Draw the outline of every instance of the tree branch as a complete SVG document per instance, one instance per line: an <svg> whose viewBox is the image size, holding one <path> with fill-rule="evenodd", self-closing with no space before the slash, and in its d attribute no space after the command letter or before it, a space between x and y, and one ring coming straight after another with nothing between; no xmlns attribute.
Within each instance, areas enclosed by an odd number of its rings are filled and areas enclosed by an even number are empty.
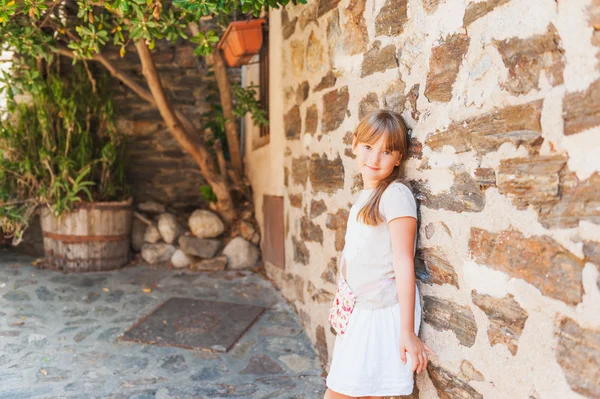
<svg viewBox="0 0 600 399"><path fill-rule="evenodd" d="M235 180L236 184L241 187L241 177L243 174L243 164L240 150L240 146L235 119L232 111L233 105L231 94L231 88L224 63L218 48L212 53L206 56L209 62L212 62L219 91L221 105L223 110L223 115L226 121L225 128L232 168L236 177ZM189 23L188 26L194 37L199 34L199 28L197 23Z"/></svg>
<svg viewBox="0 0 600 399"><path fill-rule="evenodd" d="M93 54L92 60L99 62L107 69L112 76L118 79L122 82L141 98L153 105L157 106L151 93L135 81L135 79L117 68L108 60L100 54ZM186 116L176 109L175 114L186 130L189 134L193 134L196 129ZM57 53L71 58L75 58L74 52L64 47L59 47L56 51Z"/></svg>
<svg viewBox="0 0 600 399"><path fill-rule="evenodd" d="M173 136L176 138L184 150L192 156L200 167L206 180L207 180L216 196L224 218L230 223L235 216L235 209L233 205L226 180L226 175L221 174L215 169L214 160L209 151L202 145L197 145L192 142L182 127L165 94L161 83L151 54L144 40L137 40L136 46L142 65L142 72L147 82L158 109L162 117Z"/></svg>

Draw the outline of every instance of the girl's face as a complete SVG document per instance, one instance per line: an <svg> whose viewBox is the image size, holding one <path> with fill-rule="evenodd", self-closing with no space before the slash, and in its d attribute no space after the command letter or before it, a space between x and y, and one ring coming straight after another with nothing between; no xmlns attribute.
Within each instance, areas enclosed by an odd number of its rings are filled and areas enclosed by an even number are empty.
<svg viewBox="0 0 600 399"><path fill-rule="evenodd" d="M362 142L357 142L356 137L353 138L353 148L352 152L356 155L357 166L362 176L365 189L369 189L375 187L379 181L389 176L395 167L400 164L401 156L399 151L387 151L385 148L385 139L382 135L375 144L369 144Z"/></svg>

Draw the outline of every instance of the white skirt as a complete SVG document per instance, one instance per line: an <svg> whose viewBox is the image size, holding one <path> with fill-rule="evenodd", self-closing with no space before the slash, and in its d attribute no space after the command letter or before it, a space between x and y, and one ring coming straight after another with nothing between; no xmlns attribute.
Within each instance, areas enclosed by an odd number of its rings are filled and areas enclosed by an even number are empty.
<svg viewBox="0 0 600 399"><path fill-rule="evenodd" d="M331 365L326 382L328 388L338 393L354 397L365 396L398 396L411 394L414 387L414 376L412 360L410 354L406 353L407 363L403 364L400 358L399 345L400 321L400 306L397 304L379 309L368 309L354 308L349 320L346 333L343 338L336 337ZM416 294L414 321L414 331L418 336L421 320L421 307Z"/></svg>

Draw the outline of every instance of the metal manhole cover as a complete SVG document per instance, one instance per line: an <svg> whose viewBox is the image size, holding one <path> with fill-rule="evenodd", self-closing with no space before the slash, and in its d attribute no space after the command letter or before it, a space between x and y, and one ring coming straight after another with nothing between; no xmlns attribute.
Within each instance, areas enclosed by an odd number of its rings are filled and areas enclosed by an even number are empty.
<svg viewBox="0 0 600 399"><path fill-rule="evenodd" d="M170 298L159 306L149 314L141 319L126 331L120 339L129 341L168 346L175 346L190 349L227 352L242 335L257 319L266 308L257 306L186 298Z"/></svg>

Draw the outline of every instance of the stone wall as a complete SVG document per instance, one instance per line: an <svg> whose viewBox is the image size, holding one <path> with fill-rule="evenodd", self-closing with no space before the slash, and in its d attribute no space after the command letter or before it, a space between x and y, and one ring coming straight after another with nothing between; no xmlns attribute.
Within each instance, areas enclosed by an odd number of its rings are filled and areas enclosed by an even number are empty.
<svg viewBox="0 0 600 399"><path fill-rule="evenodd" d="M184 213L189 213L199 207L206 208L199 188L206 183L199 167L190 155L184 152L165 126L157 108L144 101L119 81L114 80L114 96L119 129L129 137L127 177L132 186L135 202L142 202L152 200L160 202ZM165 91L173 106L185 114L198 130L197 134L203 134L202 126L208 121L209 116L203 115L211 110L211 101L220 102L214 77L210 75L204 58L193 55L195 44L182 40L174 44L167 41L159 41L152 53ZM120 69L136 77L137 81L147 87L141 72L141 67L135 47L131 46L123 59L117 52L109 53L107 57ZM240 68L228 69L230 81L240 83Z"/></svg>
<svg viewBox="0 0 600 399"><path fill-rule="evenodd" d="M281 43L279 91L283 104L270 107L271 121L283 125L279 132L271 130L272 137L285 136L285 140L270 143L270 154L283 153L283 189L286 225L286 270L267 264L267 271L294 305L325 366L329 363L335 339L327 323L327 314L335 289L336 264L343 245L349 207L362 182L350 150L352 131L366 112L379 107L401 111L412 130L410 155L405 170L419 204L419 239L416 271L424 312L420 337L439 354L432 358L427 372L416 377L420 398L600 398L600 157L600 92L599 35L600 1L500 0L477 1L459 0L322 0L270 13L271 42Z"/></svg>

